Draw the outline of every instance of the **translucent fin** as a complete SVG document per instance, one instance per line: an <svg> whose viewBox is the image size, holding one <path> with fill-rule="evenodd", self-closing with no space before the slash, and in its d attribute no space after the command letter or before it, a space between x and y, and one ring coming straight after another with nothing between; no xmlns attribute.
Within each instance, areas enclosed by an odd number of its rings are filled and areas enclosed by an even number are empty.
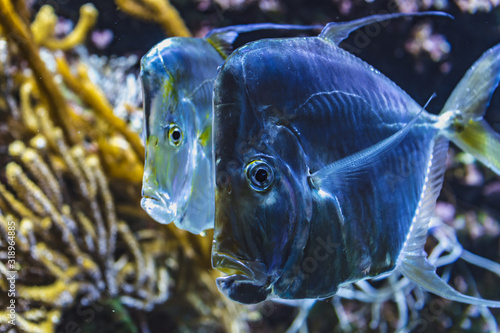
<svg viewBox="0 0 500 333"><path fill-rule="evenodd" d="M338 44L348 37L350 33L364 26L379 22L403 17L426 16L440 16L452 18L454 17L444 12L434 11L427 11L429 12L415 13L402 13L388 14L374 15L356 20L345 22L332 22L327 24L319 36L330 40L336 44Z"/></svg>
<svg viewBox="0 0 500 333"><path fill-rule="evenodd" d="M447 146L447 141L442 136L435 139L434 148L429 163L426 182L413 223L402 251L398 259L397 268L403 275L425 289L437 295L451 300L469 304L492 307L500 307L500 301L487 300L462 294L454 289L437 275L435 266L428 262L424 249L429 221L434 212L436 200L441 189L444 174Z"/></svg>
<svg viewBox="0 0 500 333"><path fill-rule="evenodd" d="M202 147L206 147L209 142L210 139L211 141L212 124L210 121L205 127L202 132L198 135L198 141Z"/></svg>
<svg viewBox="0 0 500 333"><path fill-rule="evenodd" d="M212 31L210 36L207 35L207 40L217 51L221 55L224 60L232 53L233 49L232 45L234 41L238 35L235 31L225 31L219 33L215 32L211 35Z"/></svg>
<svg viewBox="0 0 500 333"><path fill-rule="evenodd" d="M362 173L366 171L387 152L395 148L405 137L409 132L422 113L424 109L422 109L419 114L401 129L392 135L376 144L351 155L345 157L317 171L309 176L312 183L316 188L321 188L332 194L341 189L351 179L356 179Z"/></svg>
<svg viewBox="0 0 500 333"><path fill-rule="evenodd" d="M471 67L466 73L454 90L443 107L442 114L446 112L458 110L463 118L464 122L471 119L478 120L482 118L490 102L492 95L500 80L500 43L484 53Z"/></svg>
<svg viewBox="0 0 500 333"><path fill-rule="evenodd" d="M399 271L411 280L425 289L437 295L447 299L468 304L498 308L500 307L500 301L493 301L471 296L465 295L455 290L437 275L435 266L434 266L428 262L424 255L415 257L407 256L400 262Z"/></svg>
<svg viewBox="0 0 500 333"><path fill-rule="evenodd" d="M224 59L232 53L237 48L251 41L266 38L293 37L304 35L314 35L324 27L321 25L285 25L266 23L258 23L260 24L238 25L214 29L208 33L205 37L210 44L219 52Z"/></svg>
<svg viewBox="0 0 500 333"><path fill-rule="evenodd" d="M463 150L471 154L485 165L496 173L500 175L500 134L495 132L488 124L485 120L476 121L470 120L461 131L448 133L448 137Z"/></svg>
<svg viewBox="0 0 500 333"><path fill-rule="evenodd" d="M500 80L500 43L484 53L471 67L456 87L446 103L441 114L440 125L445 135L462 149L471 154L495 172L500 175L500 135L493 130L482 118L490 102L492 95Z"/></svg>

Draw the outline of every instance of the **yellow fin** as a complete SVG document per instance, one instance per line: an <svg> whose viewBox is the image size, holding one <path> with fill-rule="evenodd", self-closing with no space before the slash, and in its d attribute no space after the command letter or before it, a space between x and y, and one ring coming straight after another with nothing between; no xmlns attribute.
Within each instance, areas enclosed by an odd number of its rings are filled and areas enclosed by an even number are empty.
<svg viewBox="0 0 500 333"><path fill-rule="evenodd" d="M201 145L205 147L208 143L211 138L211 135L212 125L210 122L201 133L198 139Z"/></svg>
<svg viewBox="0 0 500 333"><path fill-rule="evenodd" d="M495 173L500 174L500 134L496 133L488 124L485 120L475 121L471 119L464 125L460 125L458 130L447 135L455 144L465 151L471 154L480 161L495 172Z"/></svg>

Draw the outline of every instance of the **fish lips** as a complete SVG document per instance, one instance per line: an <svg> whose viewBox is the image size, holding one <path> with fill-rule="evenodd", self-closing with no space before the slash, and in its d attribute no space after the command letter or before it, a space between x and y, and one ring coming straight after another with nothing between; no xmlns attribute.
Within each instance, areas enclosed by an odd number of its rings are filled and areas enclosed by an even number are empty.
<svg viewBox="0 0 500 333"><path fill-rule="evenodd" d="M177 212L177 207L172 207L172 204L168 204L167 200L162 197L148 195L144 195L140 202L141 206L148 214L150 216L159 223L166 224L173 222L176 218Z"/></svg>
<svg viewBox="0 0 500 333"><path fill-rule="evenodd" d="M219 290L221 292L227 297L232 300L244 304L255 304L266 300L269 294L269 291L265 285L256 285L255 282L250 280L244 275L235 274L235 275L220 277L216 279L216 283Z"/></svg>
<svg viewBox="0 0 500 333"><path fill-rule="evenodd" d="M267 299L270 293L270 289L268 281L267 268L265 264L255 261L248 261L237 259L229 255L216 252L213 256L213 267L229 275L217 278L216 283L219 290L231 300L244 304L252 304L259 303Z"/></svg>

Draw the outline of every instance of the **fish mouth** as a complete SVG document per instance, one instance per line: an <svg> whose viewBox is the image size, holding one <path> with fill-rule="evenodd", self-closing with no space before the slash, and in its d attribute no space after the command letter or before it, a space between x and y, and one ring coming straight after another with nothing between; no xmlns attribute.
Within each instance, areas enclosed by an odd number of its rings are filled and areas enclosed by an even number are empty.
<svg viewBox="0 0 500 333"><path fill-rule="evenodd" d="M253 304L262 302L267 298L270 292L268 285L267 267L263 263L255 261L248 261L235 258L227 254L221 253L214 253L212 257L213 267L228 275L216 279L216 283L218 288L224 295L234 301L245 304Z"/></svg>
<svg viewBox="0 0 500 333"><path fill-rule="evenodd" d="M141 201L141 207L155 220L160 223L165 224L171 223L175 220L177 213L177 207L176 203L167 202L161 197L148 195L144 195Z"/></svg>

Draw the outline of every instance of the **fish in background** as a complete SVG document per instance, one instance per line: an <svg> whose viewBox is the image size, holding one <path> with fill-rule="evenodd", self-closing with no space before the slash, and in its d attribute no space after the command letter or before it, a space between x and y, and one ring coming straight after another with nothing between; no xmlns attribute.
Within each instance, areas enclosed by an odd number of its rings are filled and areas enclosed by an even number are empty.
<svg viewBox="0 0 500 333"><path fill-rule="evenodd" d="M141 206L152 218L161 223L174 222L177 227L198 234L207 229L213 228L214 214L214 175L212 159L212 97L213 85L218 68L233 50L249 41L266 37L280 37L306 35L316 35L324 26L312 26L265 24L250 24L252 25L233 26L213 30L204 38L173 37L164 40L155 46L141 59L141 77L143 86L144 106L144 130L146 151Z"/></svg>
<svg viewBox="0 0 500 333"><path fill-rule="evenodd" d="M229 298L241 303L257 303L270 298L293 299L324 298L334 295L340 287L364 279L386 275L396 270L425 289L448 299L471 304L500 308L500 302L460 294L439 277L434 266L427 260L424 248L429 221L442 185L449 139L500 175L500 135L494 132L482 118L500 78L500 44L487 51L468 71L448 99L439 115L429 114L403 90L374 68L355 56L338 47L339 43L360 26L400 16L400 14L372 16L352 22L328 24L318 37L270 39L250 43L236 50L222 65L214 87L214 136L216 184L216 208L212 259L214 267L227 275L217 279L218 288Z"/></svg>

